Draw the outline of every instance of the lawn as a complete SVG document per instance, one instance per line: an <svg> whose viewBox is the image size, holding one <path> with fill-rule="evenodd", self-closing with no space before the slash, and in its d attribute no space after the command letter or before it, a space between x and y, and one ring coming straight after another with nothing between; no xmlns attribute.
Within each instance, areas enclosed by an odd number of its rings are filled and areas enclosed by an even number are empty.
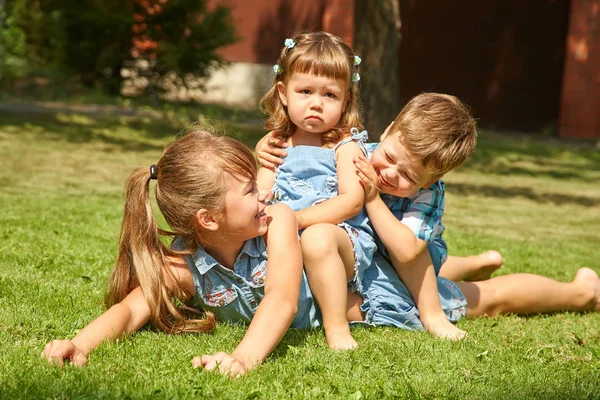
<svg viewBox="0 0 600 400"><path fill-rule="evenodd" d="M244 327L220 325L213 334L174 336L145 328L125 341L104 344L91 354L87 368L50 366L39 357L44 345L53 338L68 338L103 311L104 282L114 262L122 208L124 179L134 167L156 162L164 145L178 132L180 120L165 118L95 117L60 113L34 114L0 112L0 373L0 399L43 398L77 399L92 398L213 398L218 399L297 398L522 399L600 398L600 314L562 313L530 317L510 316L459 321L459 327L471 333L469 339L459 343L438 340L426 334L387 328L354 330L360 348L347 354L328 351L322 331L290 330L267 362L237 381L191 368L192 356L223 350L232 351L245 333ZM600 151L592 145L482 132L476 153L467 165L446 177L447 195L445 222L451 255L467 255L493 248L502 252L506 262L498 274L533 272L563 281L570 280L580 266L589 266L600 272ZM253 146L261 132L260 127L224 123L224 127Z"/></svg>

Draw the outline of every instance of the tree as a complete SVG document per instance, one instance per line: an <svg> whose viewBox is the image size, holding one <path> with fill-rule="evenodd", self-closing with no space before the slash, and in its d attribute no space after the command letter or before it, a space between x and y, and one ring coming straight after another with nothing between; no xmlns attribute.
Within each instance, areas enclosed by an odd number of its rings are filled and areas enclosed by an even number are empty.
<svg viewBox="0 0 600 400"><path fill-rule="evenodd" d="M398 52L400 41L400 0L384 0L362 1L355 1L355 30L354 43L355 53L363 58L361 80L361 97L364 113L365 125L369 133L370 140L378 141L380 135L395 118L399 111L398 98L399 85Z"/></svg>
<svg viewBox="0 0 600 400"><path fill-rule="evenodd" d="M14 24L25 33L29 52L40 66L52 65L61 69L68 75L76 75L86 87L99 84L109 94L119 94L121 86L121 71L123 66L134 68L150 68L151 79L155 81L172 72L185 83L185 78L189 73L199 77L207 76L210 67L222 63L216 52L217 48L236 42L236 37L229 9L219 4L211 10L207 9L208 0L8 0L6 9L14 19Z"/></svg>

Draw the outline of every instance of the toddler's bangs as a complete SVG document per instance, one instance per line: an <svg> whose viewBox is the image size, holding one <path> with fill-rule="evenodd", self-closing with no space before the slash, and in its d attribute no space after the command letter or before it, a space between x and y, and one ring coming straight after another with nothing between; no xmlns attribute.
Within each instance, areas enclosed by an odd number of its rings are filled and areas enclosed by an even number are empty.
<svg viewBox="0 0 600 400"><path fill-rule="evenodd" d="M313 46L308 48L291 63L290 68L292 73L301 73L312 74L346 82L350 82L351 72L349 68L349 62L346 55L326 46Z"/></svg>

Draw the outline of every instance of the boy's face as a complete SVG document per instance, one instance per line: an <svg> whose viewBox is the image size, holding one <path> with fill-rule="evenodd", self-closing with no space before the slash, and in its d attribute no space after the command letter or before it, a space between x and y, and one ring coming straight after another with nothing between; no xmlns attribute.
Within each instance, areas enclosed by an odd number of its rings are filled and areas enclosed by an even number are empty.
<svg viewBox="0 0 600 400"><path fill-rule="evenodd" d="M415 194L422 188L427 188L441 177L432 175L422 164L420 159L411 156L395 135L384 135L379 146L371 155L370 162L378 176L380 192L400 197L409 197Z"/></svg>

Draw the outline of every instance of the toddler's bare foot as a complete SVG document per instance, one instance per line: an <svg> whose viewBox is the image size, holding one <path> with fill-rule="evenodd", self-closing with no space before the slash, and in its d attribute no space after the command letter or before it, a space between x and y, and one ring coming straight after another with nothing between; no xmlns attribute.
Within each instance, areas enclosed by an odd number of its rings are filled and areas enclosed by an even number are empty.
<svg viewBox="0 0 600 400"><path fill-rule="evenodd" d="M588 311L600 311L600 279L597 273L591 269L586 267L578 269L575 278L573 282L585 288L585 292L583 310Z"/></svg>
<svg viewBox="0 0 600 400"><path fill-rule="evenodd" d="M436 318L423 321L423 326L424 324L426 330L433 335L442 339L457 341L466 338L467 334L466 332L458 328L449 321L447 319L445 315L442 317Z"/></svg>
<svg viewBox="0 0 600 400"><path fill-rule="evenodd" d="M498 252L494 250L490 250L479 255L471 257L477 258L477 263L478 267L474 268L472 271L468 272L464 278L465 281L480 281L490 279L492 274L503 265L503 260L502 255Z"/></svg>
<svg viewBox="0 0 600 400"><path fill-rule="evenodd" d="M358 347L357 343L352 336L348 325L344 324L343 326L337 326L329 327L325 329L325 333L327 342L330 349L335 350L343 351L356 349Z"/></svg>

